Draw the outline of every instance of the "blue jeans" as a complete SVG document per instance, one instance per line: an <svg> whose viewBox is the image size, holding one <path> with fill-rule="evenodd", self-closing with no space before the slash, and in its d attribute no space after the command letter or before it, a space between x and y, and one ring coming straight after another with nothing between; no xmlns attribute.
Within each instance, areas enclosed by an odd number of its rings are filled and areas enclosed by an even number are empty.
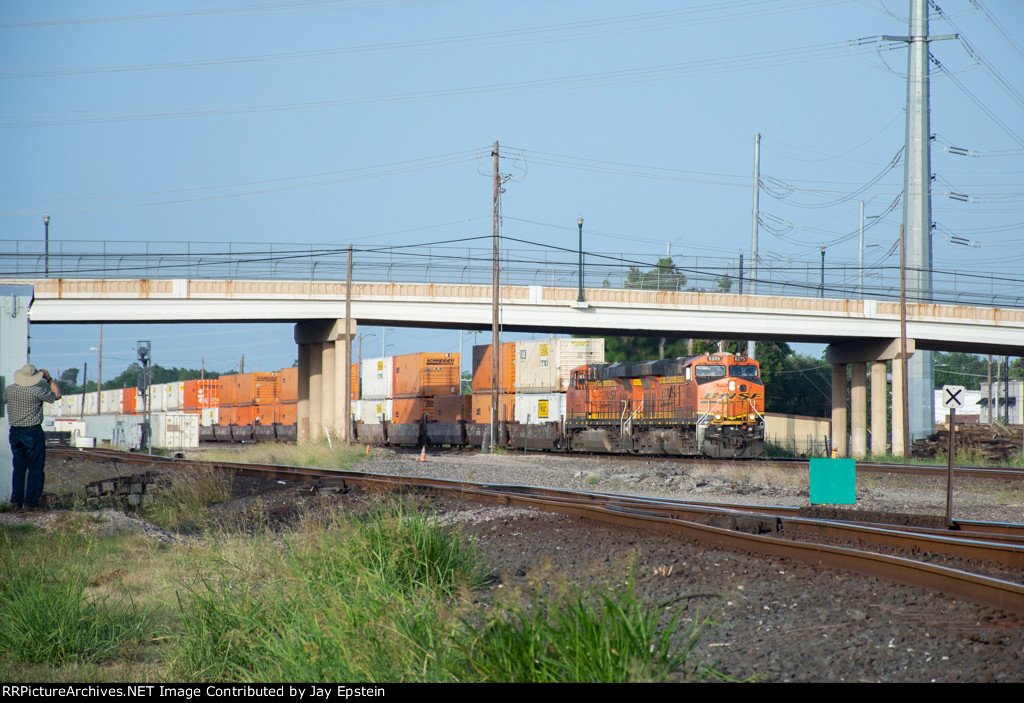
<svg viewBox="0 0 1024 703"><path fill-rule="evenodd" d="M32 507L37 505L41 496L45 480L44 466L45 462L45 436L41 425L26 427L11 427L9 436L13 457L13 487L11 504Z"/></svg>

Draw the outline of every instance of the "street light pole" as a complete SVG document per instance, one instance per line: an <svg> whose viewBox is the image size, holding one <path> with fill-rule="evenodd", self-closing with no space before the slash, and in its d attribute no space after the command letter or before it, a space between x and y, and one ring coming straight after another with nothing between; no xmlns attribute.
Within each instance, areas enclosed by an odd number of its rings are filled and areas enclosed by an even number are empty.
<svg viewBox="0 0 1024 703"><path fill-rule="evenodd" d="M50 218L48 214L44 213L43 219L44 223L45 237L44 276L49 278L49 243L48 245L49 238L48 233Z"/></svg>
<svg viewBox="0 0 1024 703"><path fill-rule="evenodd" d="M577 302L581 303L585 302L583 291L583 287L584 283L583 278L584 275L583 270L582 234L583 219L580 215L577 220L579 232L579 266L578 277L579 289Z"/></svg>
<svg viewBox="0 0 1024 703"><path fill-rule="evenodd" d="M825 245L821 245L820 249L821 255L821 272L820 283L819 298L824 298L824 266L826 247Z"/></svg>

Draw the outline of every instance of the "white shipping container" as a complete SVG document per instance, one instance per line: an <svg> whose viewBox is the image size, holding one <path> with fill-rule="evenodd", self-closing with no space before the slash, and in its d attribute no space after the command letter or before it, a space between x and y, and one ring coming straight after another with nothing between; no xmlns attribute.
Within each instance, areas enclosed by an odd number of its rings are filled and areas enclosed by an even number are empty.
<svg viewBox="0 0 1024 703"><path fill-rule="evenodd" d="M357 414L361 417L361 421L366 424L379 424L383 421L389 421L392 419L393 403L392 399L371 399L367 400L355 401L361 404L361 408Z"/></svg>
<svg viewBox="0 0 1024 703"><path fill-rule="evenodd" d="M91 392L84 394L82 413L84 415L97 415L97 400L99 396L97 392Z"/></svg>
<svg viewBox="0 0 1024 703"><path fill-rule="evenodd" d="M160 449L184 449L197 448L199 444L199 415L188 413L175 413L166 412L152 414L150 420L152 447Z"/></svg>
<svg viewBox="0 0 1024 703"><path fill-rule="evenodd" d="M362 363L361 376L362 398L367 399L381 399L393 397L394 365L394 356L374 359L364 359Z"/></svg>
<svg viewBox="0 0 1024 703"><path fill-rule="evenodd" d="M553 338L544 340L528 340L516 342L515 377L515 389L517 393L539 393L564 392L568 389L570 372L574 369L585 364L604 363L604 338Z"/></svg>
<svg viewBox="0 0 1024 703"><path fill-rule="evenodd" d="M184 404L184 382L171 382L173 383L164 384L165 388L165 396L164 409L168 411L176 411L182 409Z"/></svg>
<svg viewBox="0 0 1024 703"><path fill-rule="evenodd" d="M120 388L113 390L106 390L101 392L101 410L100 414L121 414L122 410L122 402L123 392Z"/></svg>
<svg viewBox="0 0 1024 703"><path fill-rule="evenodd" d="M515 393L514 420L521 424L540 424L550 422L564 422L566 405L566 393L529 394Z"/></svg>
<svg viewBox="0 0 1024 703"><path fill-rule="evenodd" d="M219 420L219 407L200 408L200 425L207 427L217 425Z"/></svg>
<svg viewBox="0 0 1024 703"><path fill-rule="evenodd" d="M75 394L64 398L60 416L63 417L76 418L82 414L83 394Z"/></svg>

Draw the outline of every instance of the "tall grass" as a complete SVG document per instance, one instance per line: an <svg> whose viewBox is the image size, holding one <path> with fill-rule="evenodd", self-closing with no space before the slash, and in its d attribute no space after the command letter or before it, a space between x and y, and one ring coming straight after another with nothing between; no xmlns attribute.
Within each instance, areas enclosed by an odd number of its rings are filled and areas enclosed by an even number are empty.
<svg viewBox="0 0 1024 703"><path fill-rule="evenodd" d="M114 599L89 592L90 580L80 554L78 559L40 560L23 547L35 537L20 531L5 534L0 565L0 653L19 661L59 666L73 662L94 662L122 655L131 645L151 638L154 622L149 609L137 607L130 594ZM63 544L58 546L58 553L65 552Z"/></svg>
<svg viewBox="0 0 1024 703"><path fill-rule="evenodd" d="M460 622L450 614L448 597L481 584L481 566L469 542L441 528L436 520L407 505L393 504L372 512L355 523L339 520L297 536L284 554L266 546L260 554L272 577L246 580L247 571L222 564L221 570L189 585L180 599L184 632L178 642L177 675L185 679L270 681L291 680L430 681L451 680L446 652L433 646Z"/></svg>
<svg viewBox="0 0 1024 703"><path fill-rule="evenodd" d="M221 562L220 569L188 584L180 597L182 633L178 639L174 675L180 679L217 681L354 680L373 682L548 681L666 681L687 671L686 656L697 641L696 629L680 634L678 616L659 625L660 610L646 608L630 589L600 599L597 607L583 594L564 600L537 600L534 606L485 609L496 614L486 617L471 593L482 584L483 568L470 542L442 528L433 517L407 504L395 503L381 507L353 522L337 520L296 536L284 551L265 543L257 547L258 574L238 563Z"/></svg>
<svg viewBox="0 0 1024 703"><path fill-rule="evenodd" d="M342 470L349 469L353 463L365 459L365 453L357 446L347 447L340 443L332 447L324 440L318 443L288 444L257 444L240 447L204 449L198 458L213 461L262 463L293 466L309 466Z"/></svg>
<svg viewBox="0 0 1024 703"><path fill-rule="evenodd" d="M680 620L678 613L670 617L665 625L660 625L658 609L645 607L637 597L631 583L615 593L600 595L599 606L577 591L566 598L547 598L528 608L513 606L510 610L496 613L485 627L458 642L473 669L483 681L545 683L568 682L666 682L687 674L705 679L707 672L690 671L686 660L700 638L698 624L679 634Z"/></svg>
<svg viewBox="0 0 1024 703"><path fill-rule="evenodd" d="M207 465L200 465L185 471L170 474L169 480L157 488L155 501L144 505L142 512L155 524L166 529L181 530L206 527L210 524L209 506L230 500L232 493L232 476Z"/></svg>

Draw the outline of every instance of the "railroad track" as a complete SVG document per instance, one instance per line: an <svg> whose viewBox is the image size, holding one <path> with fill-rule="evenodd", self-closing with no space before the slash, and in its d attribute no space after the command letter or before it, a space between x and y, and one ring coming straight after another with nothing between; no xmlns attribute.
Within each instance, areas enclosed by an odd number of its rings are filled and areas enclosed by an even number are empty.
<svg viewBox="0 0 1024 703"><path fill-rule="evenodd" d="M820 566L846 570L935 591L996 607L1024 617L1024 584L1018 582L1024 569L1024 524L957 522L947 529L845 519L827 519L805 516L796 508L712 504L525 486L476 483L424 477L404 477L364 472L226 462L193 461L111 451L51 449L53 453L124 464L186 469L194 463L248 476L308 484L312 490L346 489L353 485L380 490L413 489L487 502L580 516L625 527L670 534L678 538L776 558L785 558ZM937 563L933 561L954 562L958 568Z"/></svg>

